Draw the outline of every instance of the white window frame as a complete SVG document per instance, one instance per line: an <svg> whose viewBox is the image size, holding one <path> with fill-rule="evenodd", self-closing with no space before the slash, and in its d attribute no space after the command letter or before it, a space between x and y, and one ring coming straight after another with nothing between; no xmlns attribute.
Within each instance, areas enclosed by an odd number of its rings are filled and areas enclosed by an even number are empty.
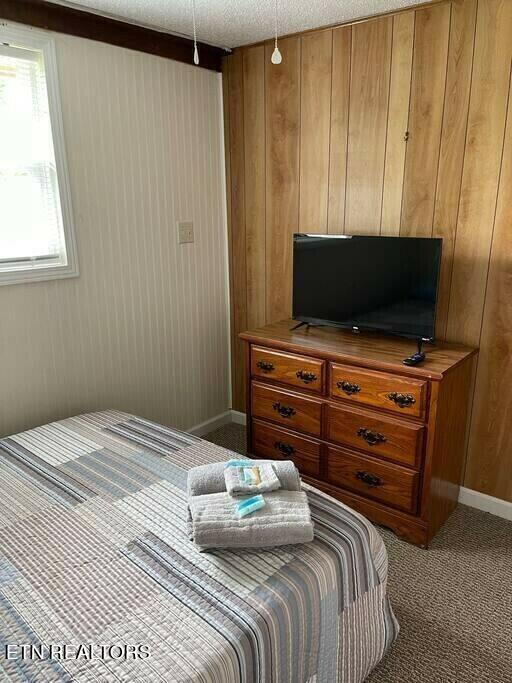
<svg viewBox="0 0 512 683"><path fill-rule="evenodd" d="M7 23L0 25L0 42L9 46L42 51L43 56L50 117L63 226L67 264L54 266L48 265L23 269L21 259L13 270L0 272L0 285L34 282L73 277L79 276L76 241L73 218L70 183L65 146L63 122L59 86L55 41L51 33L25 26Z"/></svg>

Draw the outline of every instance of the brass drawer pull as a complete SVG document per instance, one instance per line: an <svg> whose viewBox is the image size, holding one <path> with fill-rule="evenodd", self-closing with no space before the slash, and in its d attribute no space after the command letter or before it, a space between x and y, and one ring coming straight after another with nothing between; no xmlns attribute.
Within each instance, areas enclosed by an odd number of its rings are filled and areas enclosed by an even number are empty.
<svg viewBox="0 0 512 683"><path fill-rule="evenodd" d="M412 394L408 394L393 392L387 394L388 399L393 402L401 408L406 408L416 403L416 400Z"/></svg>
<svg viewBox="0 0 512 683"><path fill-rule="evenodd" d="M374 432L364 427L358 429L357 434L360 437L367 443L373 446L386 441L386 439L384 435L378 432Z"/></svg>
<svg viewBox="0 0 512 683"><path fill-rule="evenodd" d="M284 454L288 456L289 456L295 453L295 448L290 444L284 443L280 441L276 441L274 444L274 448Z"/></svg>
<svg viewBox="0 0 512 683"><path fill-rule="evenodd" d="M370 487L375 487L383 485L383 481L377 476L364 471L356 471L355 476L356 478L364 483Z"/></svg>
<svg viewBox="0 0 512 683"><path fill-rule="evenodd" d="M301 380L305 383L307 384L313 382L317 380L317 375L312 372L310 372L303 370L299 370L296 374L297 378Z"/></svg>
<svg viewBox="0 0 512 683"><path fill-rule="evenodd" d="M263 371L264 372L272 372L275 368L274 364L268 361L265 361L261 360L256 363L257 367Z"/></svg>
<svg viewBox="0 0 512 683"><path fill-rule="evenodd" d="M294 408L290 406L284 406L279 402L275 402L272 407L280 415L285 418L290 418L297 414Z"/></svg>
<svg viewBox="0 0 512 683"><path fill-rule="evenodd" d="M355 383L351 383L345 380L337 382L336 386L342 391L348 395L351 395L360 392L361 389L359 385Z"/></svg>

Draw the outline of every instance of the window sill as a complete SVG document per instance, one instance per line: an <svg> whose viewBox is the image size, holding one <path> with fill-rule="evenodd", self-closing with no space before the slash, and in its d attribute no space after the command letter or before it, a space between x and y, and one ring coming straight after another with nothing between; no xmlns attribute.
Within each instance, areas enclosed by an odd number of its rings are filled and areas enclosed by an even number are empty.
<svg viewBox="0 0 512 683"><path fill-rule="evenodd" d="M78 266L76 265L58 266L52 267L34 268L0 272L0 286L5 285L24 284L28 283L39 282L68 278L79 277L79 271Z"/></svg>

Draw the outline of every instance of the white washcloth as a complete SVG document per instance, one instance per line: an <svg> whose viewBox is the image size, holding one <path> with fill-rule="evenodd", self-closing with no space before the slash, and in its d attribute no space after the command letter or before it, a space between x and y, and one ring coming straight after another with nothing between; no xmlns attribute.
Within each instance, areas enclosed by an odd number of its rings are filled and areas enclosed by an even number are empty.
<svg viewBox="0 0 512 683"><path fill-rule="evenodd" d="M226 488L224 475L225 471L226 463L221 462L197 466L188 471L187 490L189 496L194 496L215 493L225 492ZM301 484L299 474L293 462L291 461L284 461L254 460L247 459L245 462L249 465L260 465L264 463L272 462L274 470L279 479L280 483L282 489L297 491L301 490Z"/></svg>
<svg viewBox="0 0 512 683"><path fill-rule="evenodd" d="M251 494L259 494L277 490L282 486L271 462L264 463L248 463L248 466L230 466L225 468L224 474L225 478L226 490L231 496L237 496Z"/></svg>

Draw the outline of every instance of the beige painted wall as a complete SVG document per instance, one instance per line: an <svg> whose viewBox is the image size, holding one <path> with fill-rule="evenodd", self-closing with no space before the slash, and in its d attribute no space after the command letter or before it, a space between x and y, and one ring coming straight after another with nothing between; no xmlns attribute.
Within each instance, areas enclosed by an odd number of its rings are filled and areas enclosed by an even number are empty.
<svg viewBox="0 0 512 683"><path fill-rule="evenodd" d="M56 35L62 106L81 276L73 279L0 287L0 436L74 414L113 407L186 429L229 408L227 255L223 179L220 75L142 53L64 35ZM194 220L195 244L177 245L176 220Z"/></svg>

